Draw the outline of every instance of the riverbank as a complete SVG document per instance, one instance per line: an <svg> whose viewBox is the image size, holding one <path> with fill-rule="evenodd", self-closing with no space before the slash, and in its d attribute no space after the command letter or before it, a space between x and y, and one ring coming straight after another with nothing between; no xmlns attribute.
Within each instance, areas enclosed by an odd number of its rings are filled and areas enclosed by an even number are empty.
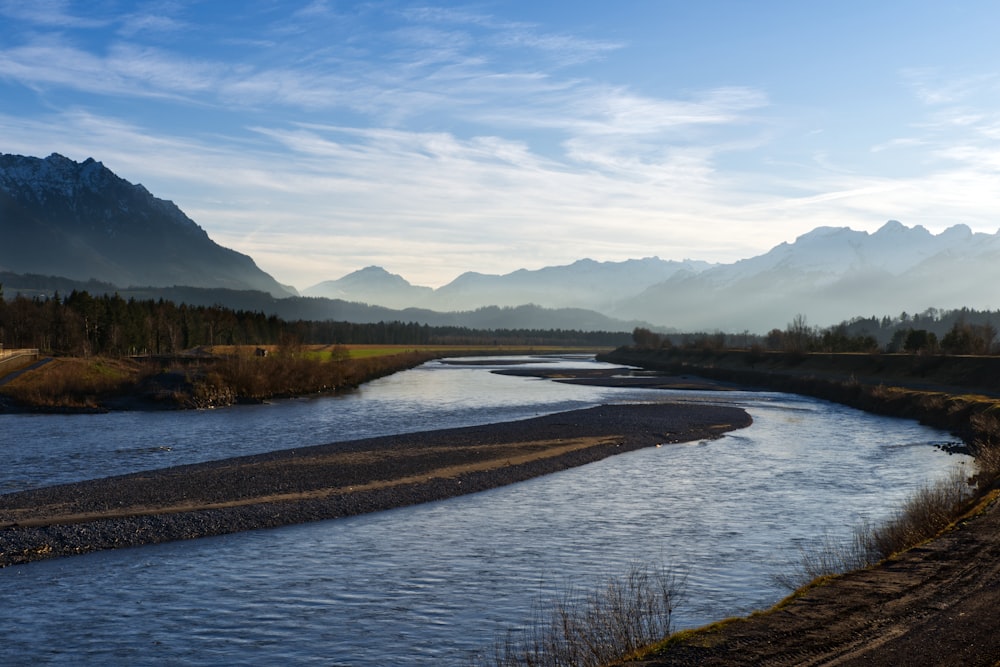
<svg viewBox="0 0 1000 667"><path fill-rule="evenodd" d="M896 555L876 566L815 582L771 610L677 635L642 661L628 662L629 667L665 667L723 665L827 665L887 667L897 665L998 665L1000 646L994 613L1000 602L1000 506L995 477L982 477L980 504L937 538ZM911 418L950 429L962 437L978 457L994 456L999 441L998 401L994 396L1000 376L987 372L998 365L998 359L891 357L864 355L761 355L748 352L706 352L620 350L603 358L666 373L701 377L820 397L882 414Z"/></svg>
<svg viewBox="0 0 1000 667"><path fill-rule="evenodd" d="M513 422L351 441L159 470L33 490L0 496L0 566L108 549L186 539L349 516L442 499L522 481L639 448L711 438L752 423L744 410L724 406L656 404L597 407Z"/></svg>
<svg viewBox="0 0 1000 667"><path fill-rule="evenodd" d="M994 667L1000 658L1000 640L995 613L1000 600L1000 507L991 496L979 513L958 523L938 538L907 551L879 565L822 581L769 611L720 623L697 631L678 634L661 653L643 660L625 663L629 667L697 667L836 665L840 667L896 667L902 665L961 665L965 667Z"/></svg>
<svg viewBox="0 0 1000 667"><path fill-rule="evenodd" d="M0 378L0 413L49 413L56 414L220 408L240 404L257 404L274 399L349 392L371 380L405 370L435 359L476 355L573 354L594 353L594 349L548 346L495 345L490 347L463 345L356 345L250 346L222 345L196 347L179 354L124 358L86 357L48 357L37 364Z"/></svg>
<svg viewBox="0 0 1000 667"><path fill-rule="evenodd" d="M916 420L923 424L950 431L959 437L974 451L979 443L1000 443L1000 357L925 357L910 355L764 353L742 350L699 351L674 349L666 350L641 350L621 348L611 353L598 355L599 360L638 367L663 375L719 383L724 386L737 386L805 395L842 404L876 414Z"/></svg>

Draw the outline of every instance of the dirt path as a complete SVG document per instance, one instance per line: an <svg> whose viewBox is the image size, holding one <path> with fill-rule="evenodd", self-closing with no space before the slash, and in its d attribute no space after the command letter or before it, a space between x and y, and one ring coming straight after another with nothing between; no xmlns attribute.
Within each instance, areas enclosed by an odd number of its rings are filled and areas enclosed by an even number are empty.
<svg viewBox="0 0 1000 667"><path fill-rule="evenodd" d="M46 357L27 366L11 372L0 377L0 386L7 384L26 373L41 367L53 361L52 357Z"/></svg>
<svg viewBox="0 0 1000 667"><path fill-rule="evenodd" d="M686 404L604 406L508 423L359 440L146 472L0 496L0 566L97 550L207 536L354 515L451 497L521 481L643 447L709 438L752 423L748 414L739 408Z"/></svg>

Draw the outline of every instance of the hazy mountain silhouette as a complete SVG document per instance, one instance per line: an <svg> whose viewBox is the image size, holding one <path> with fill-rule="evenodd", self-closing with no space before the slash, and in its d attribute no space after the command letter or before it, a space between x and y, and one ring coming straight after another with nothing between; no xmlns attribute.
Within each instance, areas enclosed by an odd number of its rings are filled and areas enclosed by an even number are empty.
<svg viewBox="0 0 1000 667"><path fill-rule="evenodd" d="M390 308L404 308L422 306L433 292L431 288L412 285L399 275L393 274L378 266L370 266L335 280L325 281L302 291L303 296L339 299L383 306Z"/></svg>
<svg viewBox="0 0 1000 667"><path fill-rule="evenodd" d="M936 235L921 226L909 227L891 220L874 233L822 226L763 254L730 264L712 264L688 260L680 262L651 258L621 262L598 262L586 259L568 265L494 275L470 272L435 290L418 287L375 266L326 284L338 286L340 298L401 306L408 304L442 311L469 310L488 305L509 306L530 303L552 308L587 308L624 321L648 321L661 328L682 331L748 331L761 333L787 325L796 315L803 314L811 324L826 326L860 316L922 312L928 308L1000 308L1000 293L994 287L1000 280L1000 235L973 233L966 225L956 225Z"/></svg>
<svg viewBox="0 0 1000 667"><path fill-rule="evenodd" d="M44 159L14 155L0 155L0 269L20 273L55 275L83 281L94 279L122 286L157 286L184 285L261 290L276 296L288 296L293 293L257 267L250 257L215 244L202 229L171 202L154 197L142 186L128 183L91 158L81 164L55 153Z"/></svg>
<svg viewBox="0 0 1000 667"><path fill-rule="evenodd" d="M551 308L582 308L600 311L611 311L620 299L634 295L681 272L697 273L714 265L694 260L672 261L651 257L620 262L598 262L591 259L582 259L568 265L547 267L535 270L522 269L503 275L467 272L438 289L415 286L401 277L376 266L368 267L335 280L327 281L304 290L303 295L345 299L397 308L415 306L442 311L466 311L488 306L508 307L530 304Z"/></svg>
<svg viewBox="0 0 1000 667"><path fill-rule="evenodd" d="M935 236L921 226L910 228L891 220L873 234L844 228L821 227L799 237L792 243L783 243L762 255L692 274L678 275L623 301L609 314L622 318L642 317L658 325L686 331L711 330L764 332L772 328L782 328L800 313L812 324L829 325L858 316L921 312L929 307L990 309L1000 307L1000 293L994 288L1000 278L1000 236L972 232L966 225L956 225Z"/></svg>
<svg viewBox="0 0 1000 667"><path fill-rule="evenodd" d="M91 158L80 164L55 153L46 159L0 154L0 278L9 297L21 289L32 296L71 289L116 290L145 298L155 296L257 310L294 319L399 320L470 327L626 330L639 324L680 331L764 332L783 327L801 313L813 325L828 326L850 318L967 307L984 310L1000 308L1000 234L973 233L966 225L956 225L939 234L891 220L873 234L844 228L820 227L761 255L729 264L664 260L654 257L610 263L585 259L566 265L494 275L470 272L437 289L412 285L405 279L374 265L304 290L308 298L299 297L258 268L250 257L219 246L177 207L124 180Z"/></svg>

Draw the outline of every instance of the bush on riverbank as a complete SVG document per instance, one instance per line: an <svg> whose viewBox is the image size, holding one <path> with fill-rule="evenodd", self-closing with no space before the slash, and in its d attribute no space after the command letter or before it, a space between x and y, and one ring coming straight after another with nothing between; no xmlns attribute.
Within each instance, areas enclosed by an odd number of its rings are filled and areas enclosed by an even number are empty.
<svg viewBox="0 0 1000 667"><path fill-rule="evenodd" d="M511 667L600 667L633 657L642 648L671 633L673 608L681 594L682 581L665 567L656 568L634 564L624 576L609 578L603 588L591 594L582 596L569 593L546 612L537 613L537 618L529 627L517 633L510 631L497 641L492 654L473 663L478 666Z"/></svg>
<svg viewBox="0 0 1000 667"><path fill-rule="evenodd" d="M950 475L933 484L919 488L883 521L874 523L865 521L854 530L850 539L843 543L829 539L811 549L803 549L798 570L776 577L776 582L794 591L820 578L869 567L937 536L967 511L979 496L976 482L960 469L954 469Z"/></svg>
<svg viewBox="0 0 1000 667"><path fill-rule="evenodd" d="M338 391L356 387L364 382L417 366L439 355L433 353L410 351L386 356L351 359L343 355L335 355L328 359L318 359L313 356L281 351L269 356L257 356L251 351L244 351L219 361L193 382L195 391L207 396L225 392L231 393L238 400L253 401Z"/></svg>
<svg viewBox="0 0 1000 667"><path fill-rule="evenodd" d="M944 530L969 509L969 504L976 496L976 489L962 471L956 470L949 476L932 485L920 488L895 511L888 519L870 528L862 528L861 532L871 565L934 537Z"/></svg>

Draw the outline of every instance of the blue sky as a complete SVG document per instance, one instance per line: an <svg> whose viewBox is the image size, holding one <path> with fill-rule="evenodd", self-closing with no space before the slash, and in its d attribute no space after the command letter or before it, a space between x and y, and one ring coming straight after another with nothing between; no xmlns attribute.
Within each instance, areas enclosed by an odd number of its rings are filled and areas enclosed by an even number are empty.
<svg viewBox="0 0 1000 667"><path fill-rule="evenodd" d="M892 218L938 232L957 223L994 234L1000 220L1000 2L634 0L523 2L149 1L0 0L0 152L100 160L119 175L178 205L218 242L250 255L275 278L301 289L375 263L420 285L440 286L468 269L492 274L565 263L586 257L604 261L653 256L727 262L758 254L823 224L873 231Z"/></svg>

